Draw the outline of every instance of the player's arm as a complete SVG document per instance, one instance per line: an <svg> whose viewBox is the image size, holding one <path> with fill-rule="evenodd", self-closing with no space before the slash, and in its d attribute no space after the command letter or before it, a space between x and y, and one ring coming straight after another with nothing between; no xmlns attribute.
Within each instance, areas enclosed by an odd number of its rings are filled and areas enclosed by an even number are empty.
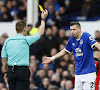
<svg viewBox="0 0 100 90"><path fill-rule="evenodd" d="M58 53L55 55L51 57L46 57L44 61L41 63L45 64L46 63L50 63L51 61L55 61L54 60L59 58L63 56L67 53L65 49L62 50Z"/></svg>
<svg viewBox="0 0 100 90"><path fill-rule="evenodd" d="M4 72L7 72L8 66L7 62L8 60L8 59L3 57L2 60L2 61Z"/></svg>
<svg viewBox="0 0 100 90"><path fill-rule="evenodd" d="M100 44L97 42L93 45L100 51Z"/></svg>
<svg viewBox="0 0 100 90"><path fill-rule="evenodd" d="M48 14L48 11L46 10L44 11L42 11L41 18L42 18L40 28L39 26L39 31L38 31L41 37L44 33L45 27L45 20Z"/></svg>

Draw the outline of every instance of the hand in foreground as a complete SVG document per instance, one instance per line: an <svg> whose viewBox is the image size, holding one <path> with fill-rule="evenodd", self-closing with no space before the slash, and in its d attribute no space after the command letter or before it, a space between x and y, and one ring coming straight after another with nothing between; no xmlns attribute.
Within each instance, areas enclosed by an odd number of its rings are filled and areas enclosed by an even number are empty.
<svg viewBox="0 0 100 90"><path fill-rule="evenodd" d="M8 77L6 73L4 76L4 79L7 84L8 82Z"/></svg>
<svg viewBox="0 0 100 90"><path fill-rule="evenodd" d="M48 15L48 11L45 9L46 10L42 11L41 16L41 18L46 19L46 18Z"/></svg>
<svg viewBox="0 0 100 90"><path fill-rule="evenodd" d="M46 57L44 61L43 60L42 64L46 64L52 62L51 57Z"/></svg>

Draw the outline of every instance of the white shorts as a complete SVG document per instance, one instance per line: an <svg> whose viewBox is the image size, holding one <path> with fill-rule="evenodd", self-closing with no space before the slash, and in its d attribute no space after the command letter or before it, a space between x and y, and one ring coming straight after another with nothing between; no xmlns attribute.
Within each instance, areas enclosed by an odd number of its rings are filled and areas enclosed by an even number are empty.
<svg viewBox="0 0 100 90"><path fill-rule="evenodd" d="M96 72L91 73L82 75L75 75L75 90L95 90L95 84L96 76Z"/></svg>

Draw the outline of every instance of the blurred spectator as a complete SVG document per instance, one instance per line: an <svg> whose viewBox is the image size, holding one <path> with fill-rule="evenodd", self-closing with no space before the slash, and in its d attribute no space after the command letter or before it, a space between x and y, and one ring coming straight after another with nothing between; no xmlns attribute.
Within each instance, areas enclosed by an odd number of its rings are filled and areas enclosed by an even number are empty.
<svg viewBox="0 0 100 90"><path fill-rule="evenodd" d="M60 7L59 15L56 17L57 21L57 24L58 28L62 28L66 29L66 28L69 24L70 20L70 16L69 15L64 7Z"/></svg>
<svg viewBox="0 0 100 90"><path fill-rule="evenodd" d="M68 70L69 70L71 75L73 75L75 70L75 68L74 64L69 64L68 66Z"/></svg>
<svg viewBox="0 0 100 90"><path fill-rule="evenodd" d="M46 31L45 36L41 39L41 43L44 49L44 54L49 55L50 57L50 52L52 48L57 48L57 50L59 45L57 39L54 37L53 37L52 33L52 29L51 28L47 28Z"/></svg>
<svg viewBox="0 0 100 90"><path fill-rule="evenodd" d="M51 5L51 4L54 5L54 8L57 13L59 11L59 7L60 7L58 3L57 4L56 0L47 0L48 4Z"/></svg>
<svg viewBox="0 0 100 90"><path fill-rule="evenodd" d="M58 90L60 88L58 86L54 85L50 85L48 89L49 90Z"/></svg>
<svg viewBox="0 0 100 90"><path fill-rule="evenodd" d="M39 65L39 61L37 59L35 55L31 55L30 58L30 63L31 63Z"/></svg>
<svg viewBox="0 0 100 90"><path fill-rule="evenodd" d="M30 55L35 55L37 59L41 62L41 57L42 57L44 50L43 52L43 48L40 42L40 41L41 40L37 41L30 46Z"/></svg>
<svg viewBox="0 0 100 90"><path fill-rule="evenodd" d="M5 86L3 85L5 84L0 82L0 90L2 90Z"/></svg>
<svg viewBox="0 0 100 90"><path fill-rule="evenodd" d="M19 10L17 1L15 0L13 0L11 4L12 4L11 10L10 13L13 18L14 14L18 14Z"/></svg>
<svg viewBox="0 0 100 90"><path fill-rule="evenodd" d="M64 29L60 29L59 34L59 43L64 43L62 42L68 38L65 36L65 30Z"/></svg>
<svg viewBox="0 0 100 90"><path fill-rule="evenodd" d="M67 77L70 77L70 72L66 70L64 72L63 70L62 77L67 79Z"/></svg>
<svg viewBox="0 0 100 90"><path fill-rule="evenodd" d="M8 0L6 5L9 11L11 10L12 6L12 1Z"/></svg>
<svg viewBox="0 0 100 90"><path fill-rule="evenodd" d="M33 27L32 24L28 24L28 31L31 31L32 27Z"/></svg>
<svg viewBox="0 0 100 90"><path fill-rule="evenodd" d="M63 71L63 67L59 65L55 67L55 74L59 76L60 79Z"/></svg>
<svg viewBox="0 0 100 90"><path fill-rule="evenodd" d="M63 56L63 58L67 63L68 65L70 62L70 58L69 54L67 54Z"/></svg>
<svg viewBox="0 0 100 90"><path fill-rule="evenodd" d="M65 60L61 60L59 64L60 64L60 65L64 70L67 69L67 65Z"/></svg>
<svg viewBox="0 0 100 90"><path fill-rule="evenodd" d="M39 90L48 90L48 88L50 84L49 78L47 77L45 77L42 82L42 85Z"/></svg>
<svg viewBox="0 0 100 90"><path fill-rule="evenodd" d="M84 2L82 9L82 14L80 15L84 16L88 16L90 8L92 7L93 0L85 0L85 4Z"/></svg>
<svg viewBox="0 0 100 90"><path fill-rule="evenodd" d="M95 38L99 43L100 41L100 31L98 30L96 30L95 33Z"/></svg>
<svg viewBox="0 0 100 90"><path fill-rule="evenodd" d="M37 76L38 77L34 78L34 80L37 86L41 86L42 84L43 78L47 76L46 71L42 69L40 69L39 71L38 69Z"/></svg>
<svg viewBox="0 0 100 90"><path fill-rule="evenodd" d="M9 36L5 33L1 35L0 40L0 57L1 55L2 46L3 46L5 41L8 37Z"/></svg>
<svg viewBox="0 0 100 90"><path fill-rule="evenodd" d="M47 27L53 25L55 25L55 20L56 22L55 15L54 6L52 4L48 6L48 12L49 12L48 16L46 20L46 25Z"/></svg>
<svg viewBox="0 0 100 90"><path fill-rule="evenodd" d="M52 57L53 56L56 55L58 51L57 50L56 48L52 48L50 53Z"/></svg>
<svg viewBox="0 0 100 90"><path fill-rule="evenodd" d="M50 70L52 69L48 70L48 76L51 80L52 75L53 77L54 71L55 70Z"/></svg>
<svg viewBox="0 0 100 90"><path fill-rule="evenodd" d="M54 74L51 79L51 83L52 85L56 85L56 86L60 87L60 76L58 74Z"/></svg>
<svg viewBox="0 0 100 90"><path fill-rule="evenodd" d="M7 88L3 88L0 90L9 90Z"/></svg>
<svg viewBox="0 0 100 90"><path fill-rule="evenodd" d="M59 46L59 49L60 51L64 49L65 48L65 44L61 43Z"/></svg>
<svg viewBox="0 0 100 90"><path fill-rule="evenodd" d="M12 18L11 18L9 13L5 12L6 13L3 13L2 17L2 21L7 22L12 20Z"/></svg>
<svg viewBox="0 0 100 90"><path fill-rule="evenodd" d="M44 5L45 10L46 9L48 8L48 4L50 4L46 1L45 0L43 7Z"/></svg>
<svg viewBox="0 0 100 90"><path fill-rule="evenodd" d="M58 27L54 25L52 27L52 35L55 37L59 36L58 35Z"/></svg>
<svg viewBox="0 0 100 90"><path fill-rule="evenodd" d="M15 22L19 20L19 18L18 14L14 14L13 18L13 22L14 20Z"/></svg>
<svg viewBox="0 0 100 90"><path fill-rule="evenodd" d="M71 80L67 80L65 84L65 90L73 90L73 84Z"/></svg>
<svg viewBox="0 0 100 90"><path fill-rule="evenodd" d="M64 2L66 10L68 11L70 7L71 1L69 0L65 0L65 2Z"/></svg>
<svg viewBox="0 0 100 90"><path fill-rule="evenodd" d="M5 42L5 41L8 37L9 36L5 33L3 33L0 38L0 42L3 46Z"/></svg>

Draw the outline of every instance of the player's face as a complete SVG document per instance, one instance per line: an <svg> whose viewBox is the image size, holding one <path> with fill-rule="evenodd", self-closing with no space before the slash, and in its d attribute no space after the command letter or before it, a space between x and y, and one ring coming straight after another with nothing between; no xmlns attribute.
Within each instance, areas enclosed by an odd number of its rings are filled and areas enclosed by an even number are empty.
<svg viewBox="0 0 100 90"><path fill-rule="evenodd" d="M81 31L79 27L76 25L72 25L74 26L70 26L71 34L73 37L78 38Z"/></svg>

